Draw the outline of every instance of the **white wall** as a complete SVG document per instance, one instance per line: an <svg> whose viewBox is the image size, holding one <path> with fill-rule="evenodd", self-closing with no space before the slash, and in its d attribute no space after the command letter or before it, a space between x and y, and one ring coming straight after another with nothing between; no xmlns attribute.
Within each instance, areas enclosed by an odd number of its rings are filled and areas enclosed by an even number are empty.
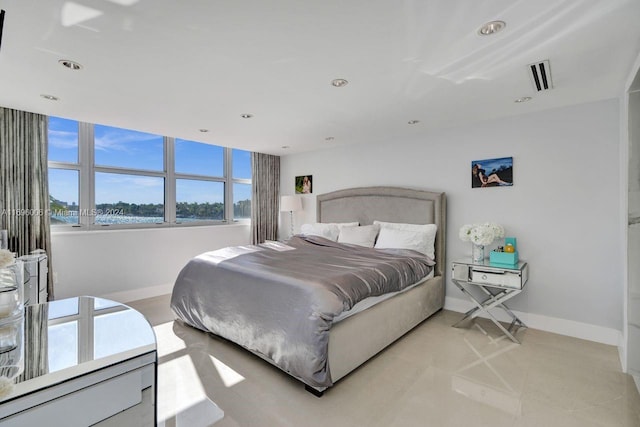
<svg viewBox="0 0 640 427"><path fill-rule="evenodd" d="M82 295L102 296L123 302L169 293L179 272L189 259L203 252L234 245L242 245L250 243L250 226L238 224L200 227L183 227L156 229L63 232L52 232L52 257L54 273L56 299Z"/></svg>
<svg viewBox="0 0 640 427"><path fill-rule="evenodd" d="M281 194L292 194L295 175L313 175L313 195L303 195L304 211L295 215L296 230L304 222L313 222L315 218L315 195L343 188L376 185L401 186L446 191L448 200L447 261L470 256L470 244L461 242L457 236L459 227L466 223L493 221L503 225L508 235L517 237L520 257L530 263L530 278L525 291L510 302L510 307L526 315L542 328L616 344L622 329L623 288L620 226L619 125L619 104L617 99L476 124L465 127L430 132L427 136L405 141L391 141L387 144L343 146L316 152L284 156L281 165ZM513 156L514 168L514 187L471 189L470 164L474 160ZM449 305L463 305L466 299L449 281L446 289ZM593 337L576 330L585 327L593 326ZM564 320L563 325L541 325L550 320Z"/></svg>

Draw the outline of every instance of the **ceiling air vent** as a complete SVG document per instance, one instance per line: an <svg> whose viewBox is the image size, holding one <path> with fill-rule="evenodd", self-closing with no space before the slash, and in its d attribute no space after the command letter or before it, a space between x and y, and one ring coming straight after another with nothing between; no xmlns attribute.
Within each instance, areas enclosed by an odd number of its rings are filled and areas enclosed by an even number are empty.
<svg viewBox="0 0 640 427"><path fill-rule="evenodd" d="M540 92L541 91L549 90L553 87L551 77L550 69L550 65L548 60L538 62L529 65L529 71L532 82L536 90Z"/></svg>
<svg viewBox="0 0 640 427"><path fill-rule="evenodd" d="M5 12L4 10L0 10L0 46L1 48L2 40L3 24L4 22Z"/></svg>

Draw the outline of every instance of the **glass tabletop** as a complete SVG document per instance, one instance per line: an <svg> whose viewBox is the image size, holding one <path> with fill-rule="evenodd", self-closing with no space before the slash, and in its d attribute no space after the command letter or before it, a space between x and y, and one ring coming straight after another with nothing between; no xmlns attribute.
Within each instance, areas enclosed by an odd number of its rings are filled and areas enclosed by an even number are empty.
<svg viewBox="0 0 640 427"><path fill-rule="evenodd" d="M510 270L522 270L527 263L526 261L519 261L516 265L510 266L501 264L491 263L488 258L481 262L474 262L470 259L462 259L453 261L454 264L465 264L471 266L484 267L497 269Z"/></svg>
<svg viewBox="0 0 640 427"><path fill-rule="evenodd" d="M156 350L156 342L153 330L142 314L123 304L100 298L84 296L40 304L24 306L24 315L0 325L0 402L16 397L29 388L26 383L61 382L92 370Z"/></svg>

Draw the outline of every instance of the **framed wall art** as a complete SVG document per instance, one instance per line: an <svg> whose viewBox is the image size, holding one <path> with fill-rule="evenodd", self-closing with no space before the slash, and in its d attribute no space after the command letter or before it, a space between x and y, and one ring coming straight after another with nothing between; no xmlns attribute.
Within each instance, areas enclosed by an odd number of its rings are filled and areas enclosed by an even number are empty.
<svg viewBox="0 0 640 427"><path fill-rule="evenodd" d="M471 184L472 188L481 188L501 186L513 186L513 157L504 157L498 158L471 161Z"/></svg>
<svg viewBox="0 0 640 427"><path fill-rule="evenodd" d="M302 176L295 176L295 194L312 194L312 175L306 175Z"/></svg>

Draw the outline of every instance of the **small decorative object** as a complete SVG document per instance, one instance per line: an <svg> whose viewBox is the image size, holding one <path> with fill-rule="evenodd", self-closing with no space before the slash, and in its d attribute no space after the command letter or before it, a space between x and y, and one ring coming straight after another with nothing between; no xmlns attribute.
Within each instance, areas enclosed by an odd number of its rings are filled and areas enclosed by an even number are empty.
<svg viewBox="0 0 640 427"><path fill-rule="evenodd" d="M23 301L23 262L15 259L13 253L3 248L0 252L0 325L16 317L22 315Z"/></svg>
<svg viewBox="0 0 640 427"><path fill-rule="evenodd" d="M473 244L472 247L472 261L475 263L480 263L484 262L484 247L483 245Z"/></svg>
<svg viewBox="0 0 640 427"><path fill-rule="evenodd" d="M504 230L502 226L494 223L483 223L479 224L467 224L462 226L459 231L459 238L463 241L472 243L472 261L475 263L480 263L484 262L484 247L492 243L494 239L504 237Z"/></svg>
<svg viewBox="0 0 640 427"><path fill-rule="evenodd" d="M498 158L472 161L471 166L471 180L472 188L479 188L499 186L513 186L513 157L505 157L503 158Z"/></svg>
<svg viewBox="0 0 640 427"><path fill-rule="evenodd" d="M312 175L307 175L303 176L295 176L295 194L312 194Z"/></svg>
<svg viewBox="0 0 640 427"><path fill-rule="evenodd" d="M490 256L490 264L495 266L511 268L516 268L518 264L518 254L516 242L516 237L505 237L505 246L501 252L499 246L498 250L491 251Z"/></svg>

